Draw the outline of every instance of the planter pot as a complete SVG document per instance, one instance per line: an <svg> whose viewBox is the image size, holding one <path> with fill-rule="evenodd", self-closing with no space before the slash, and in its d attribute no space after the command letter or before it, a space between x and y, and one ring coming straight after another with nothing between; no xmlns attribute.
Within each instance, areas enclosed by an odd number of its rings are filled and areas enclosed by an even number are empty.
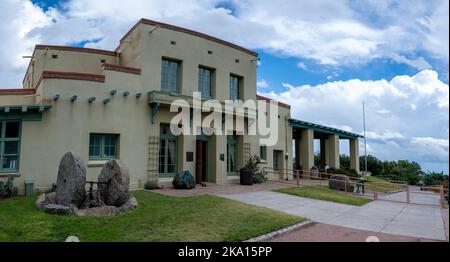
<svg viewBox="0 0 450 262"><path fill-rule="evenodd" d="M240 171L240 184L243 185L253 185L253 175L251 171L247 169L243 168Z"/></svg>

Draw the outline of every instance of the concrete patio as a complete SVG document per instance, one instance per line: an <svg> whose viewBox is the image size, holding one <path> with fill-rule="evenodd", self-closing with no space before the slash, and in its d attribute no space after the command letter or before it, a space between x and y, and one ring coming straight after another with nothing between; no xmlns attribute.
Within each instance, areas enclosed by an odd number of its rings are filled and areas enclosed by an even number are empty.
<svg viewBox="0 0 450 262"><path fill-rule="evenodd" d="M322 223L369 231L421 238L436 240L446 240L446 228L443 217L448 210L435 206L418 205L377 200L360 207L306 198L268 191L258 191L233 194L223 194L222 197L291 214L306 217L314 221Z"/></svg>

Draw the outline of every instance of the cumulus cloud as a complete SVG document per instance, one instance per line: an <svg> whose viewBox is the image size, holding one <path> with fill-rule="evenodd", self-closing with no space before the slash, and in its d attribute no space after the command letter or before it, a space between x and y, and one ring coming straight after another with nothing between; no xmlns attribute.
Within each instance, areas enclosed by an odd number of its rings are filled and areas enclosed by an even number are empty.
<svg viewBox="0 0 450 262"><path fill-rule="evenodd" d="M45 11L27 0L8 0L0 2L0 11L4 22L0 27L0 31L6 40L0 42L0 48L3 53L1 65L1 85L19 84L27 63L19 57L30 52L33 46L38 43L59 44L73 44L87 41L86 47L114 49L122 35L141 17L154 19L201 31L247 47L309 60L319 64L335 66L348 65L358 65L376 58L386 58L420 69L433 68L425 57L415 55L421 51L432 54L436 59L444 61L444 69L448 64L448 0L416 0L411 4L404 1L349 1L341 0L333 1L323 0L299 2L295 0L286 0L281 3L275 0L261 1L254 0L240 1L196 0L177 1L171 0L136 0L128 3L124 9L123 1L99 0L69 0L61 2L59 9L53 8ZM224 8L223 2L227 2L231 9ZM330 75L330 80L337 77Z"/></svg>
<svg viewBox="0 0 450 262"><path fill-rule="evenodd" d="M358 79L330 82L313 86L306 85L294 86L287 83L283 85L288 89L283 92L269 92L261 94L292 105L291 113L293 118L339 127L345 125L351 128L341 128L363 134L362 111L362 101L365 101L366 123L366 136L371 152L383 159L405 159L414 160L420 163L443 163L448 173L448 159L449 147L448 132L449 116L448 112L449 86L439 80L436 72L431 70L424 70L413 76L400 75L390 80L363 81Z"/></svg>
<svg viewBox="0 0 450 262"><path fill-rule="evenodd" d="M262 80L258 80L257 83L257 87L260 88L268 88L269 86L268 82L264 79L260 79Z"/></svg>

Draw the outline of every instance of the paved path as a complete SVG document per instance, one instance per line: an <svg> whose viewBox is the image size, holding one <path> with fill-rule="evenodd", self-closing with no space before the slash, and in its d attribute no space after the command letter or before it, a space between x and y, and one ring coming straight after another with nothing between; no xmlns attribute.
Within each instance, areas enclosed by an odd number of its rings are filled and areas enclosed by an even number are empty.
<svg viewBox="0 0 450 262"><path fill-rule="evenodd" d="M294 196L275 192L264 191L225 195L221 195L222 197L272 209L290 214L306 217L317 222L363 230L429 239L440 240L446 240L445 229L440 207L417 205L402 203L397 203L379 200L370 203L360 207Z"/></svg>
<svg viewBox="0 0 450 262"><path fill-rule="evenodd" d="M416 237L402 236L362 230L339 226L313 222L297 229L275 237L269 240L271 242L362 242L373 241L373 236L377 237L376 241L385 242L436 242L440 240L434 240L418 238Z"/></svg>
<svg viewBox="0 0 450 262"><path fill-rule="evenodd" d="M410 187L410 203L421 204L434 205L439 206L440 204L440 195L437 193L430 192L424 191L420 191L420 187ZM381 194L380 193L379 198L385 200L391 200L395 201L406 202L407 200L407 196L406 192L400 192L396 193L383 195Z"/></svg>

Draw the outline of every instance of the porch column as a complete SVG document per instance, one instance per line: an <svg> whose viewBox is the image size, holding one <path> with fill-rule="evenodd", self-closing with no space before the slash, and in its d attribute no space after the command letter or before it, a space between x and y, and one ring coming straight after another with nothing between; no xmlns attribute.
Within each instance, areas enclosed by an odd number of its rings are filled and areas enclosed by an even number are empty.
<svg viewBox="0 0 450 262"><path fill-rule="evenodd" d="M301 143L301 163L303 167L304 170L310 170L314 165L314 135L313 130L305 129L304 128L301 132L301 138L302 136Z"/></svg>
<svg viewBox="0 0 450 262"><path fill-rule="evenodd" d="M301 160L300 143L301 141L299 137L296 137L295 140L295 165L294 169L298 169L301 164Z"/></svg>
<svg viewBox="0 0 450 262"><path fill-rule="evenodd" d="M349 139L350 153L350 167L351 169L355 169L358 172L360 172L359 152L359 144L358 139Z"/></svg>
<svg viewBox="0 0 450 262"><path fill-rule="evenodd" d="M330 167L332 167L338 169L340 168L339 149L339 136L337 135L330 135L328 139L329 141L329 156L330 164L329 162Z"/></svg>
<svg viewBox="0 0 450 262"><path fill-rule="evenodd" d="M326 164L327 165L326 155L327 155L326 143L326 139L322 139L324 138L320 139L320 163L323 168Z"/></svg>

